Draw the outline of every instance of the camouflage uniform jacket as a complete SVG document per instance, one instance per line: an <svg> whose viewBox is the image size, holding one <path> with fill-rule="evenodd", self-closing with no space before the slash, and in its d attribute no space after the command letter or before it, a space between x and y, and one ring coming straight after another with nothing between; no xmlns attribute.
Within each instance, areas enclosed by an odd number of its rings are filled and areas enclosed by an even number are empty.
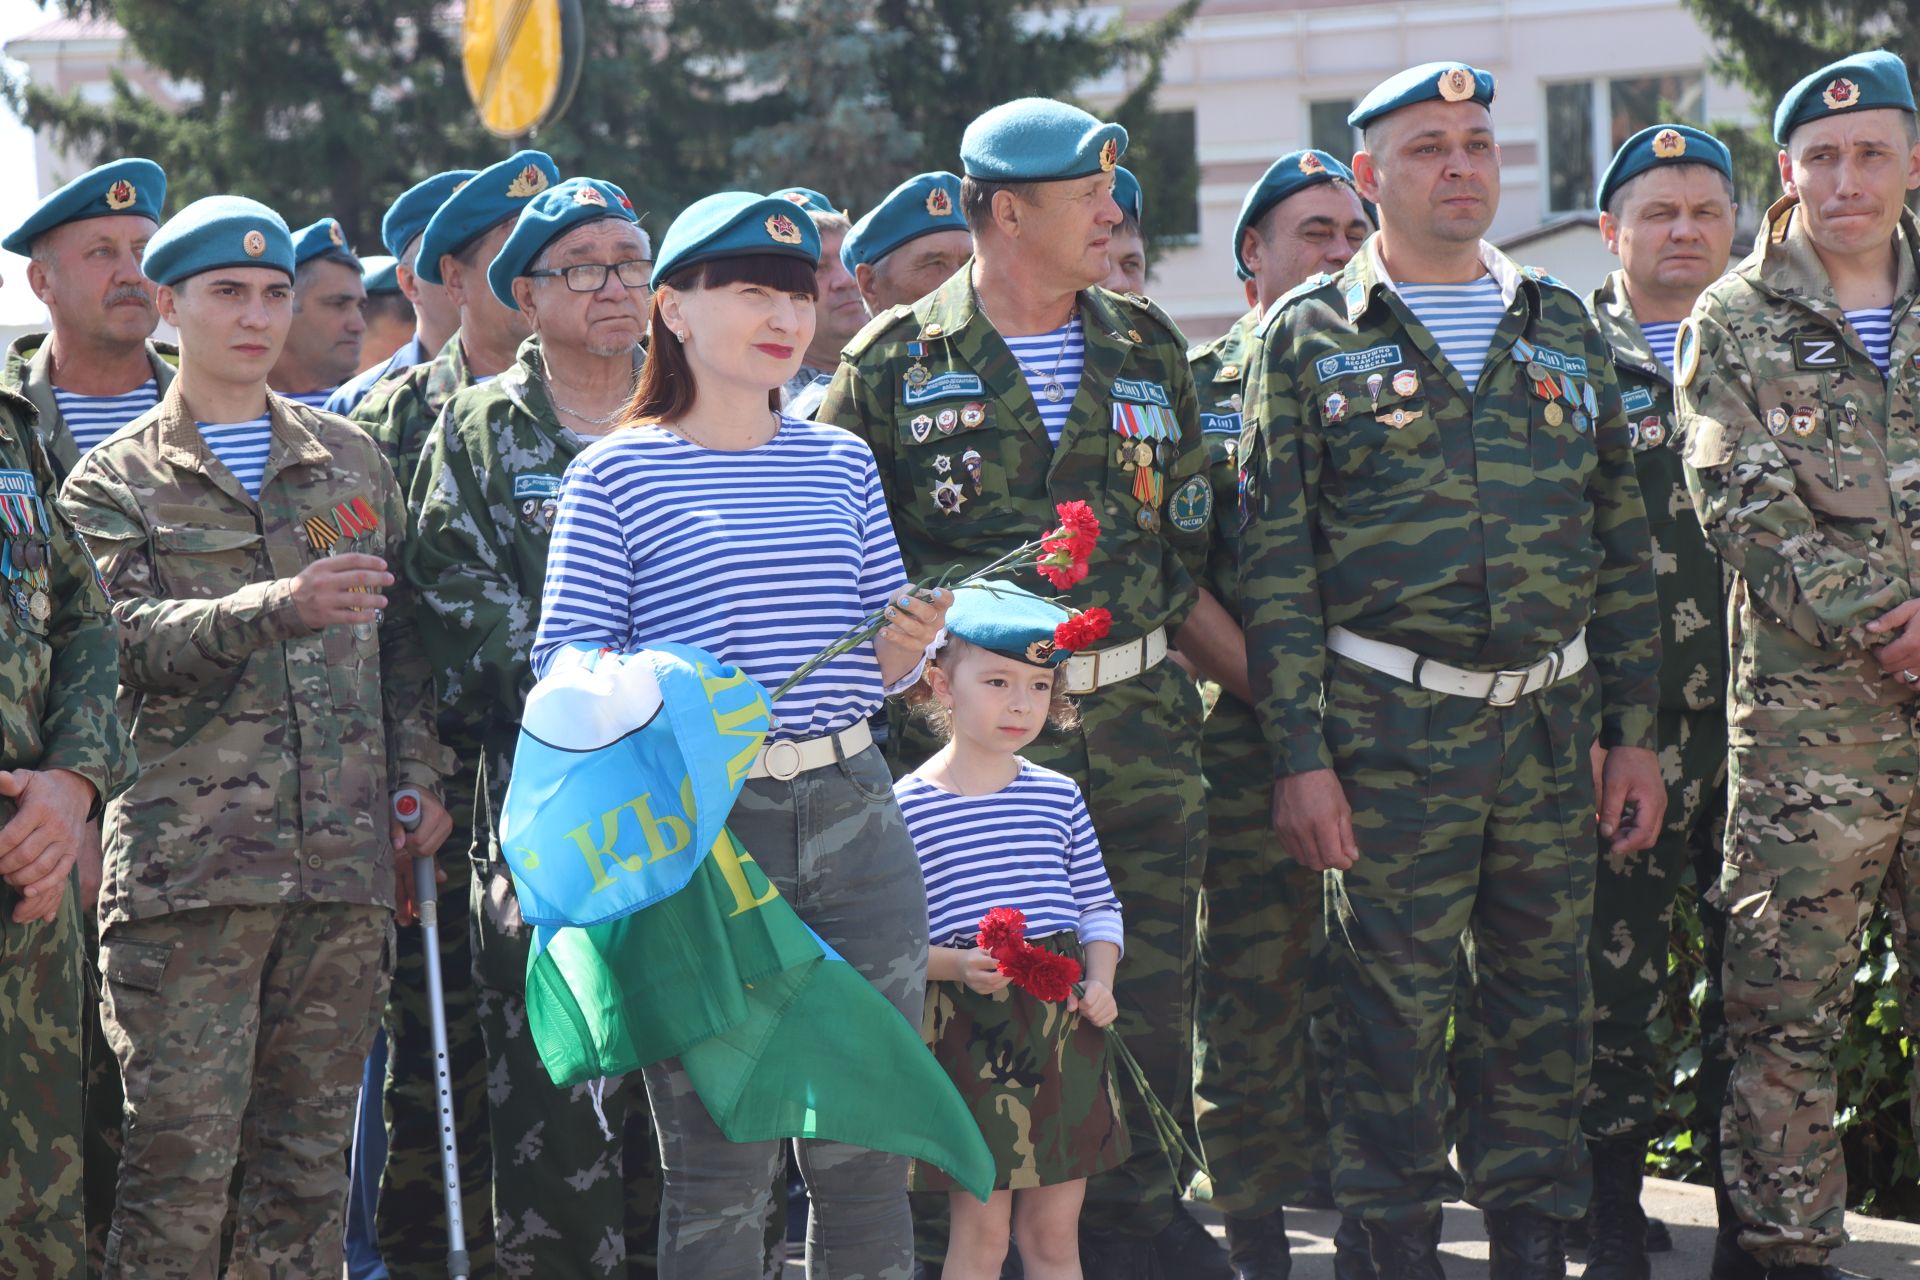
<svg viewBox="0 0 1920 1280"><path fill-rule="evenodd" d="M102 926L196 907L313 901L392 906L392 851L388 841L390 791L407 784L433 790L449 768L433 731L431 680L414 630L413 605L403 581L388 589L389 605L379 626L307 628L298 616L289 581L320 555L357 551L381 555L397 569L404 553L406 509L388 466L366 435L340 418L269 394L273 439L257 504L208 449L176 385L161 404L86 456L66 484L60 503L94 550L120 624L120 678L143 771L141 781L108 808L103 830L106 868L100 903Z"/></svg>
<svg viewBox="0 0 1920 1280"><path fill-rule="evenodd" d="M7 638L0 672L0 769L69 770L91 781L97 792L97 808L130 785L138 770L114 705L118 676L117 634L89 552L55 502L57 482L52 464L33 432L33 405L15 393L0 390L0 488L11 505L26 497L33 505L46 547L45 586L50 608L45 617L19 605L8 590L0 600L0 633ZM0 826L13 815L12 801L0 801Z"/></svg>
<svg viewBox="0 0 1920 1280"><path fill-rule="evenodd" d="M461 342L459 330L429 362L413 366L376 384L349 417L375 439L387 458L403 493L411 493L429 432L453 394L473 385L473 376Z"/></svg>
<svg viewBox="0 0 1920 1280"><path fill-rule="evenodd" d="M1112 645L1139 637L1162 625L1175 630L1192 609L1205 563L1212 504L1185 341L1174 323L1145 299L1091 288L1078 296L1085 338L1084 372L1057 447L1051 443L1019 365L974 299L969 264L915 305L884 311L851 344L815 420L849 429L867 441L875 455L909 577L923 581L954 565L975 570L1056 526L1055 504L1084 499L1103 526L1087 579L1065 595L1076 607L1105 606L1113 615ZM1009 573L1030 587L1045 587L1031 573Z"/></svg>
<svg viewBox="0 0 1920 1280"><path fill-rule="evenodd" d="M79 449L57 404L51 380L51 348L48 333L29 333L15 340L8 350L4 364L0 366L0 388L17 392L29 400L38 411L37 433L62 481L79 461ZM178 353L174 346L149 340L146 344L148 360L152 368L159 396L164 398L177 371Z"/></svg>
<svg viewBox="0 0 1920 1280"><path fill-rule="evenodd" d="M1190 349L1188 359L1200 407L1200 422L1213 494L1214 524L1204 584L1235 619L1239 620L1237 559L1238 537L1238 453L1243 424L1243 387L1248 364L1255 349L1255 335L1262 314L1256 307L1240 319L1221 337Z"/></svg>
<svg viewBox="0 0 1920 1280"><path fill-rule="evenodd" d="M1899 232L1889 376L1883 378L1843 315L1791 197L1770 208L1761 241L1750 256L1704 292L1677 341L1678 404L1689 488L1707 535L1737 573L1731 609L1729 723L1732 741L1818 745L1892 740L1914 733L1914 696L1896 675L1883 674L1868 653L1865 625L1916 593L1915 551L1920 531L1920 317L1913 308L1920 281L1920 228L1905 214Z"/></svg>
<svg viewBox="0 0 1920 1280"><path fill-rule="evenodd" d="M1425 658L1485 672L1524 667L1568 644L1584 626L1600 686L1601 745L1654 748L1659 623L1648 533L1612 360L1577 295L1483 244L1483 259L1512 295L1472 394L1377 265L1377 237L1336 276L1314 276L1268 310L1248 377L1242 445L1241 591L1256 704L1280 777L1332 766L1322 726L1329 628L1411 648ZM1538 394L1532 370L1553 371L1554 398ZM1569 373L1579 387L1580 406L1566 394Z"/></svg>
<svg viewBox="0 0 1920 1280"><path fill-rule="evenodd" d="M407 550L406 574L419 600L421 636L440 694L443 736L456 743L463 766L477 754L489 821L475 824L476 853L499 855L490 837L497 826L525 697L534 682L528 657L537 627L550 539L563 472L584 444L560 425L546 394L535 336L523 343L514 366L492 381L454 394L429 435L408 501L415 522Z"/></svg>
<svg viewBox="0 0 1920 1280"><path fill-rule="evenodd" d="M1650 532L1661 620L1660 706L1663 710L1700 711L1720 705L1726 685L1725 568L1701 529L1686 486L1673 407L1671 374L1652 350L1631 310L1622 272L1615 272L1591 295L1590 306L1598 330L1612 352Z"/></svg>

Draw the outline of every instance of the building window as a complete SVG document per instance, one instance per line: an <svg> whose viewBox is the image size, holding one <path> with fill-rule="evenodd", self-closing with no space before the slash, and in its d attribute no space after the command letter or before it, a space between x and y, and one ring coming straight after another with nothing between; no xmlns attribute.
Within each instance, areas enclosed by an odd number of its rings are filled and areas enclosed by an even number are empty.
<svg viewBox="0 0 1920 1280"><path fill-rule="evenodd" d="M1360 147L1359 131L1348 125L1347 119L1357 103L1352 99L1336 99L1309 103L1309 147L1324 151L1350 165L1352 156Z"/></svg>
<svg viewBox="0 0 1920 1280"><path fill-rule="evenodd" d="M1146 224L1151 237L1155 242L1197 242L1200 230L1198 195L1199 175L1195 111L1185 109L1158 111L1151 116L1144 139L1134 139L1144 154L1145 163L1136 168L1133 161L1126 162L1143 184L1146 195ZM1155 199L1161 192L1171 198Z"/></svg>
<svg viewBox="0 0 1920 1280"><path fill-rule="evenodd" d="M1704 82L1698 72L1547 84L1547 212L1560 213L1591 210L1597 178L1619 146L1638 130L1665 120L1704 125Z"/></svg>

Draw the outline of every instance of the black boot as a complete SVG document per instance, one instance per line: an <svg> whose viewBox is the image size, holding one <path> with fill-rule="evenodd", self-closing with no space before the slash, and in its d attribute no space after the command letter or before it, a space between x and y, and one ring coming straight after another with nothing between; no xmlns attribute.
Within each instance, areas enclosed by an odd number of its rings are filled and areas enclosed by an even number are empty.
<svg viewBox="0 0 1920 1280"><path fill-rule="evenodd" d="M1645 1249L1646 1219L1640 1205L1645 1155L1645 1141L1631 1135L1589 1142L1593 1165L1593 1193L1589 1212L1586 1269L1586 1280L1650 1280L1651 1268Z"/></svg>
<svg viewBox="0 0 1920 1280"><path fill-rule="evenodd" d="M1182 1202L1175 1200L1173 1210L1173 1219L1152 1239L1152 1249L1162 1273L1171 1280L1234 1280L1234 1273L1226 1252L1204 1227L1190 1215Z"/></svg>
<svg viewBox="0 0 1920 1280"><path fill-rule="evenodd" d="M1290 1244L1286 1233L1283 1209L1276 1209L1266 1215L1249 1217L1228 1215L1225 1219L1229 1263L1235 1280L1290 1280L1291 1272Z"/></svg>
<svg viewBox="0 0 1920 1280"><path fill-rule="evenodd" d="M1517 1209L1513 1210L1485 1210L1483 1215L1490 1251L1490 1280L1566 1280L1567 1267L1560 1222L1534 1210Z"/></svg>
<svg viewBox="0 0 1920 1280"><path fill-rule="evenodd" d="M1372 1264L1379 1280L1446 1280L1438 1252L1440 1214L1436 1212L1430 1219L1395 1222L1365 1221L1363 1227L1368 1241Z"/></svg>
<svg viewBox="0 0 1920 1280"><path fill-rule="evenodd" d="M1361 1220L1343 1215L1334 1237L1335 1254L1334 1265L1334 1280L1380 1280L1372 1259L1367 1233Z"/></svg>

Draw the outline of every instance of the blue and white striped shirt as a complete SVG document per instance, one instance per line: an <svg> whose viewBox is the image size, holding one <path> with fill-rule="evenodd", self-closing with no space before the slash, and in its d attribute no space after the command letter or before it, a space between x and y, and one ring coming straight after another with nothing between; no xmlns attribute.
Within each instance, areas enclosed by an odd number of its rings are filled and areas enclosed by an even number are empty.
<svg viewBox="0 0 1920 1280"><path fill-rule="evenodd" d="M157 380L150 379L130 392L118 395L96 396L69 391L56 386L52 389L58 409L81 454L85 454L142 413L154 407L158 401Z"/></svg>
<svg viewBox="0 0 1920 1280"><path fill-rule="evenodd" d="M1022 370L1051 442L1057 446L1084 370L1084 331L1077 308L1067 324L1048 333L1032 336L1003 338ZM1049 382L1057 382L1063 393L1058 400L1049 399L1043 390Z"/></svg>
<svg viewBox="0 0 1920 1280"><path fill-rule="evenodd" d="M251 421L224 424L196 423L209 449L234 475L252 499L258 500L272 440L271 417L264 415Z"/></svg>
<svg viewBox="0 0 1920 1280"><path fill-rule="evenodd" d="M898 779L894 790L919 859L927 890L930 945L973 948L981 919L994 907L1011 907L1025 913L1029 939L1075 930L1080 942L1105 941L1123 945L1120 906L1104 866L1098 841L1080 790L1071 778L1022 759L1015 780L999 791L977 797L952 794L915 773Z"/></svg>
<svg viewBox="0 0 1920 1280"><path fill-rule="evenodd" d="M1466 284L1397 284L1397 291L1423 326L1427 328L1469 391L1475 390L1496 330L1504 316L1507 304L1500 281L1490 274Z"/></svg>
<svg viewBox="0 0 1920 1280"><path fill-rule="evenodd" d="M629 652L666 640L699 647L744 671L772 692L804 663L900 594L907 581L872 454L863 441L842 429L783 417L772 440L754 449L732 453L702 449L655 425L618 430L582 451L565 470L548 559L540 622L531 657L536 676L545 673L559 649L574 642ZM845 730L880 707L884 686L871 642L817 669L776 705L773 739L801 739Z"/></svg>
<svg viewBox="0 0 1920 1280"><path fill-rule="evenodd" d="M1891 308L1872 308L1844 312L1845 317L1861 340L1869 356L1885 377L1889 369L1891 336Z"/></svg>
<svg viewBox="0 0 1920 1280"><path fill-rule="evenodd" d="M1642 323L1640 327L1650 346L1652 353L1670 372L1673 368L1677 335L1681 321L1668 322Z"/></svg>
<svg viewBox="0 0 1920 1280"><path fill-rule="evenodd" d="M324 410L329 399L338 388L327 388L322 390L305 393L295 393L275 392L286 399L298 402L311 408Z"/></svg>

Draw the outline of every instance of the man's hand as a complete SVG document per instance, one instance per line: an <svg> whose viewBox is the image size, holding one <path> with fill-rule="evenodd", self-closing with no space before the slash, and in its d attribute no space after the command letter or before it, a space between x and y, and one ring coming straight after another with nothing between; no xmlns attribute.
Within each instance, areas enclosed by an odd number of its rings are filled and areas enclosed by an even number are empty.
<svg viewBox="0 0 1920 1280"><path fill-rule="evenodd" d="M382 557L358 553L331 556L313 562L292 579L292 597L302 623L315 632L336 625L354 625L376 622L389 600L379 591L395 582Z"/></svg>
<svg viewBox="0 0 1920 1280"><path fill-rule="evenodd" d="M1303 866L1311 870L1346 870L1357 861L1359 854L1351 821L1352 811L1336 774L1330 769L1318 769L1280 779L1273 786L1271 824L1284 849Z"/></svg>
<svg viewBox="0 0 1920 1280"><path fill-rule="evenodd" d="M418 904L416 900L414 861L419 858L431 859L452 831L452 818L435 796L421 790L419 794L421 818L413 831L409 832L396 817L390 820L390 838L396 854L395 865L396 882L395 897L396 922L404 926L418 920ZM434 870L436 884L447 882L447 874L435 863Z"/></svg>
<svg viewBox="0 0 1920 1280"><path fill-rule="evenodd" d="M71 770L0 770L0 795L17 801L16 813L0 830L0 877L23 896L13 912L13 922L22 924L54 917L66 888L69 873L86 840L87 817L97 794L92 783Z"/></svg>
<svg viewBox="0 0 1920 1280"><path fill-rule="evenodd" d="M1610 849L1617 854L1646 850L1656 841L1663 822L1668 799L1656 752L1642 748L1618 747L1606 751L1599 800L1599 835L1611 841Z"/></svg>
<svg viewBox="0 0 1920 1280"><path fill-rule="evenodd" d="M1077 1012L1096 1027L1105 1028L1117 1017L1117 1002L1112 992L1105 984L1093 979L1089 979L1082 984L1082 992L1078 994L1069 993L1068 1007L1070 1012Z"/></svg>
<svg viewBox="0 0 1920 1280"><path fill-rule="evenodd" d="M1904 601L1877 619L1867 624L1866 629L1871 635L1891 637L1873 649L1874 658L1884 673L1899 675L1906 685L1920 687L1920 598Z"/></svg>

